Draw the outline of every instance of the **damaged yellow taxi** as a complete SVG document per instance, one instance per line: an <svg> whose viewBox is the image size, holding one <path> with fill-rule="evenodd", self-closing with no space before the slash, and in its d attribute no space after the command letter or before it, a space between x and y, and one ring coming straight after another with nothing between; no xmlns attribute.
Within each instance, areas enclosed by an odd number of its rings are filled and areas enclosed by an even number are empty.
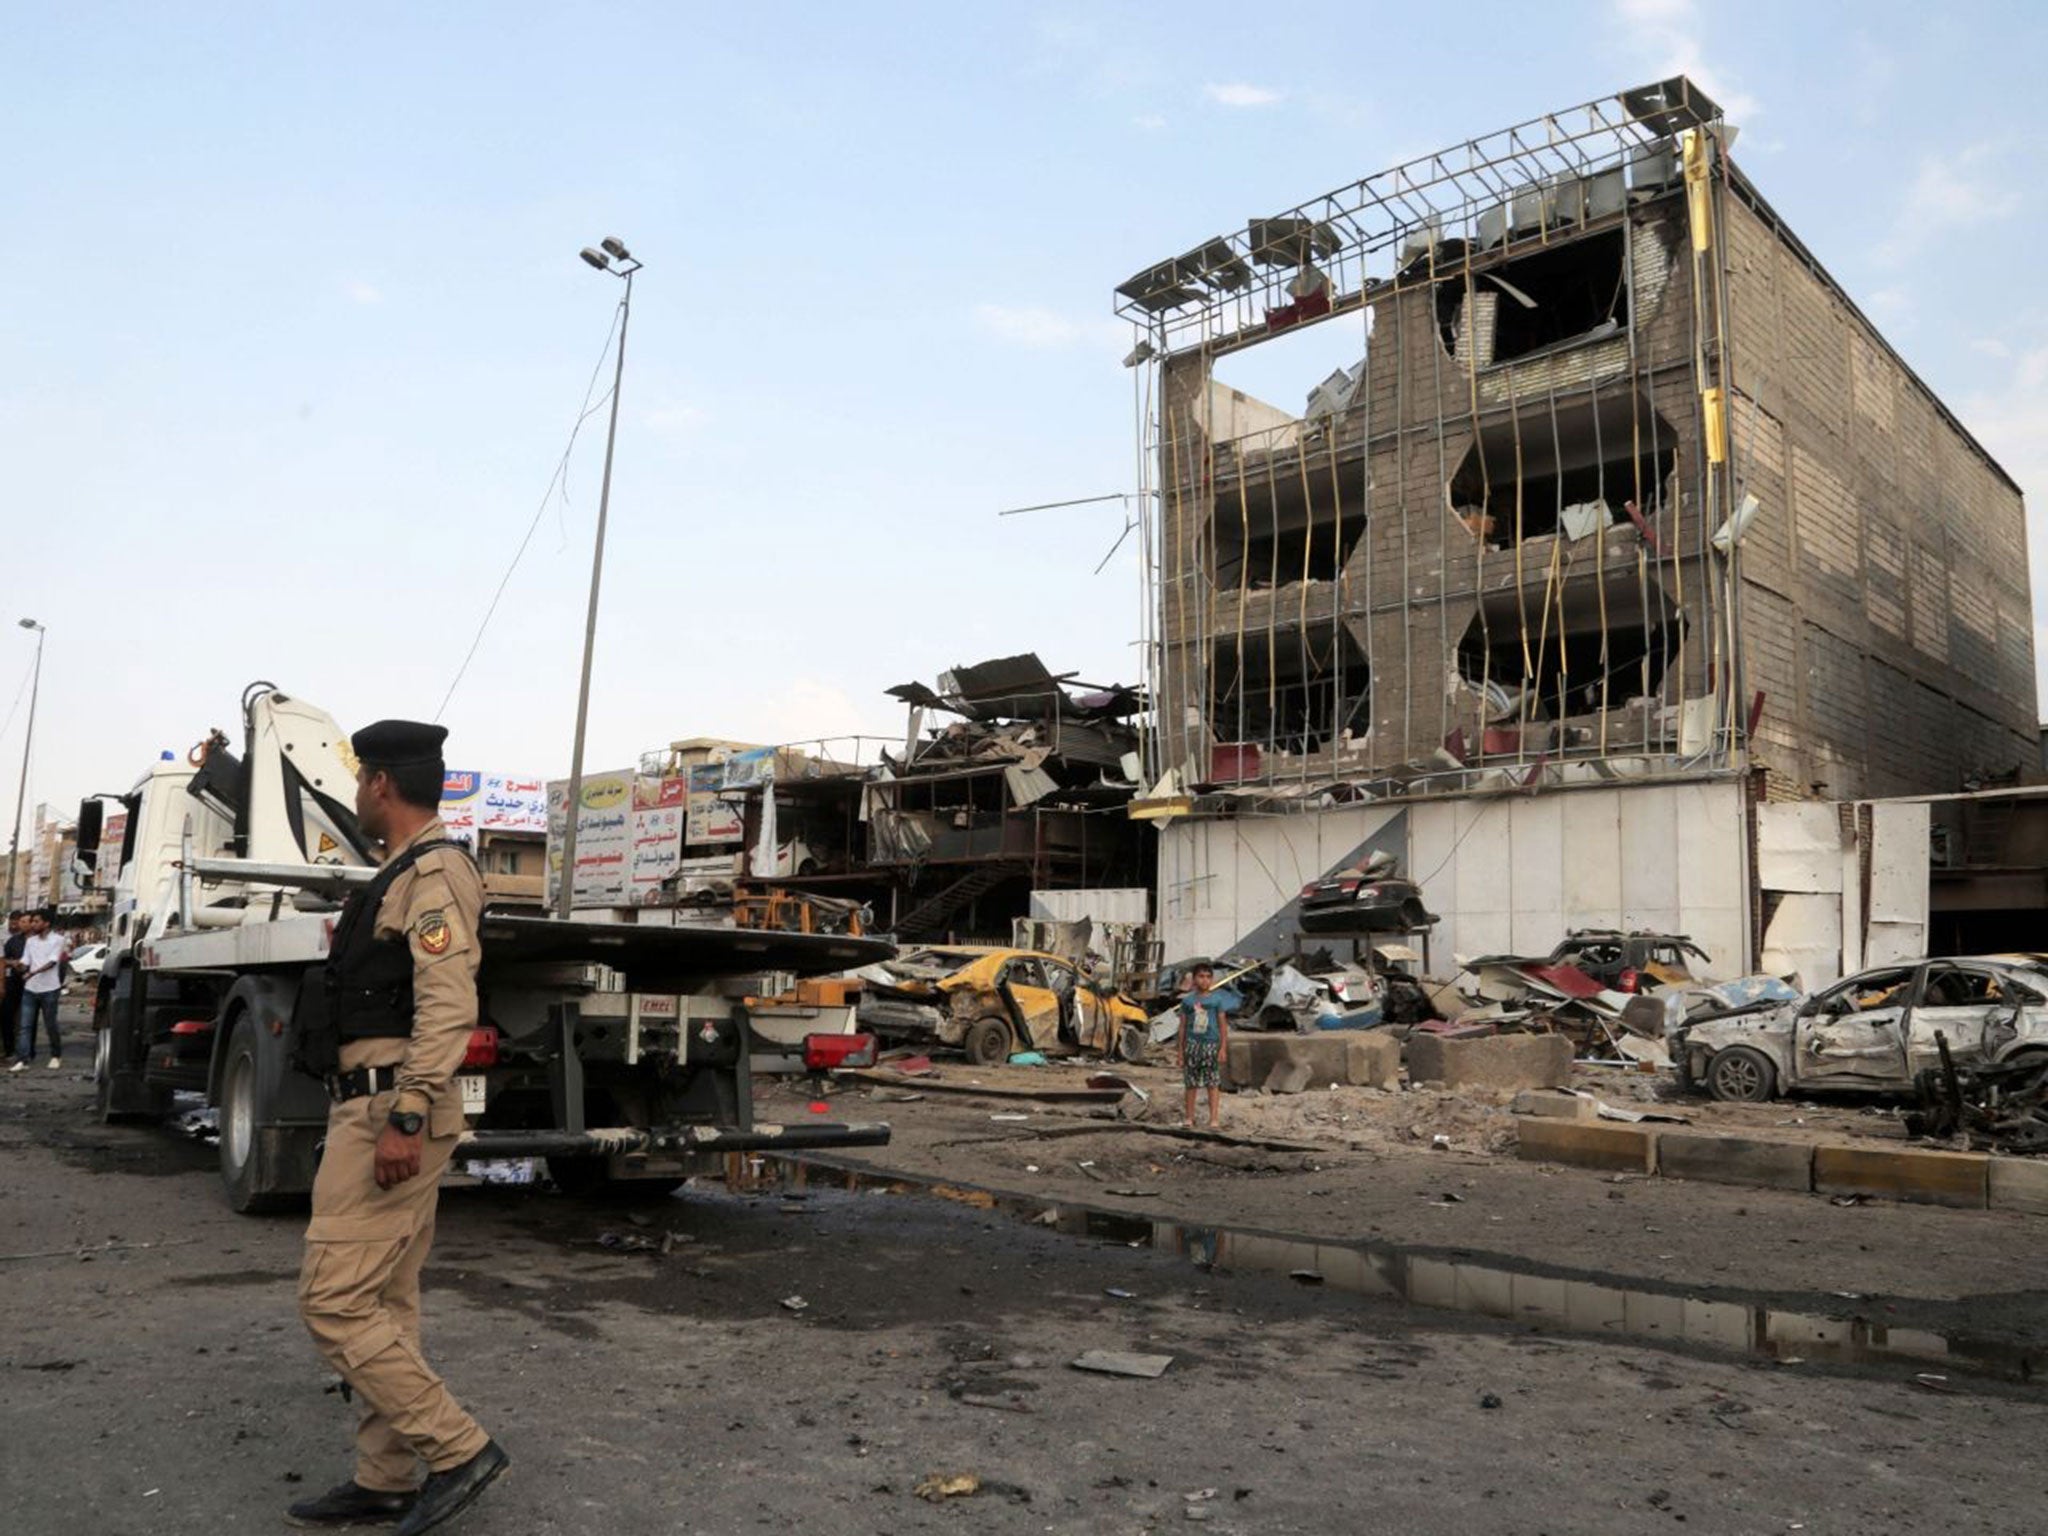
<svg viewBox="0 0 2048 1536"><path fill-rule="evenodd" d="M993 1065L1023 1052L1141 1058L1149 1039L1145 1010L1059 956L1014 948L949 946L908 952L876 969L889 974L888 983L875 976L864 985L863 1027L883 1022L880 1012L892 995L906 1025L914 1017L925 1025L936 1043L961 1049L972 1063Z"/></svg>

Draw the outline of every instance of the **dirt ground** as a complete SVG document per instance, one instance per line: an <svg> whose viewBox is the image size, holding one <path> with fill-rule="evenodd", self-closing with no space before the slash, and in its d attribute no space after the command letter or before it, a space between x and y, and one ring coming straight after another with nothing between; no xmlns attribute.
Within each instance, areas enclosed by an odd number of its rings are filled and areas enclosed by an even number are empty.
<svg viewBox="0 0 2048 1536"><path fill-rule="evenodd" d="M833 1188L829 1172L747 1192L702 1179L670 1198L590 1205L535 1188L449 1188L426 1281L429 1354L515 1458L510 1481L452 1529L464 1536L607 1532L1144 1532L1204 1525L1223 1532L1581 1533L2020 1532L2039 1529L2042 1394L1953 1364L1862 1365L1630 1334L1624 1313L1484 1316L1339 1283L1340 1248L1322 1251L1328 1284L1304 1284L1256 1263L1255 1229L1397 1244L1409 1278L1497 1259L1569 1302L1628 1284L1690 1316L1720 1308L1752 1323L1793 1304L1860 1326L2026 1345L2042 1341L2038 1227L2026 1219L1605 1179L1464 1151L1431 1152L1371 1117L1370 1150L1292 1153L1181 1139L1050 1109L1017 1123L1013 1103L973 1098L884 1103L861 1090L834 1096L833 1110L892 1115L898 1139L869 1162L1061 1200L1049 1222L980 1196ZM13 1304L0 1347L0 1482L12 1531L194 1534L278 1529L282 1505L345 1474L349 1418L292 1313L301 1221L235 1217L221 1200L211 1148L163 1128L97 1125L80 1075L38 1073L0 1080L0 1262ZM1170 1355L1156 1381L1088 1375L1069 1363L1088 1348ZM1189 1217L1241 1226L1208 1248L1145 1238ZM928 1503L914 1491L929 1478L967 1475L977 1491ZM804 1115L804 1096L785 1090L763 1108Z"/></svg>

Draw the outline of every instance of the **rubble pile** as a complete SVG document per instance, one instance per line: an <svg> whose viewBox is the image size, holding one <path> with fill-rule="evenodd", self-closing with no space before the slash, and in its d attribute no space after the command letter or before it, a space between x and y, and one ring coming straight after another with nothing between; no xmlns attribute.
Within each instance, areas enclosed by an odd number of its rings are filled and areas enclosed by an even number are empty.
<svg viewBox="0 0 2048 1536"><path fill-rule="evenodd" d="M2024 1055L2001 1063L1958 1068L1945 1035L1936 1035L1942 1065L1921 1072L1916 1079L1917 1106L1905 1119L1909 1134L1939 1139L1959 1138L1972 1149L2024 1155L2048 1152L2048 1055Z"/></svg>
<svg viewBox="0 0 2048 1536"><path fill-rule="evenodd" d="M1759 976L1712 986L1697 979L1687 961L1712 962L1685 935L1578 929L1547 956L1488 955L1458 960L1464 971L1458 990L1471 1006L1447 1026L1432 1029L1451 1038L1510 1032L1554 1033L1569 1038L1579 1059L1672 1066L1664 1037L1681 1024L1797 997L1796 991L1775 977Z"/></svg>

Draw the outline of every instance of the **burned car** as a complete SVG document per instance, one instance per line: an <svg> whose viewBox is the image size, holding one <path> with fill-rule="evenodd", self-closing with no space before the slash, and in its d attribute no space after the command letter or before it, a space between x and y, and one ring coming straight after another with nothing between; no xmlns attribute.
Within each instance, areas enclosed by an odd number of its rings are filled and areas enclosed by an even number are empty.
<svg viewBox="0 0 2048 1536"><path fill-rule="evenodd" d="M1665 1037L1682 1085L1701 1087L1723 1101L1760 1102L1781 1094L1829 1091L1911 1092L1917 1075L1939 1065L1942 1041L1959 1065L1994 1064L2048 1051L2048 964L1990 956L1897 963L1866 970L1795 1002L1763 1002L1703 1019L1695 1013Z"/></svg>
<svg viewBox="0 0 2048 1536"><path fill-rule="evenodd" d="M938 1044L958 1047L976 1064L999 1063L1020 1052L1141 1056L1148 1040L1145 1010L1083 975L1073 964L1057 956L1012 948L962 946L912 951L881 965L890 982L866 979L857 1016L862 1026L893 1034L909 1033L911 1023L925 1025Z"/></svg>
<svg viewBox="0 0 2048 1536"><path fill-rule="evenodd" d="M1364 864L1335 872L1303 887L1299 895L1301 930L1317 934L1406 933L1430 927L1439 919L1427 909L1418 886L1398 873L1399 863L1393 854L1382 851L1373 853Z"/></svg>
<svg viewBox="0 0 2048 1536"><path fill-rule="evenodd" d="M1152 984L1132 996L1151 1019L1154 1041L1170 1040L1174 1030L1168 1026L1182 997L1191 989L1194 969L1205 966L1213 972L1216 987L1237 998L1230 1014L1233 1025L1249 1029L1290 1030L1324 1027L1319 1021L1335 1017L1351 1028L1382 1001L1387 982L1412 985L1406 976L1387 976L1357 964L1342 964L1327 950L1320 949L1282 960L1259 960L1233 954L1213 959L1197 957L1162 966ZM1412 956L1413 952L1395 947L1400 954Z"/></svg>
<svg viewBox="0 0 2048 1536"><path fill-rule="evenodd" d="M1709 955L1684 935L1645 931L1575 930L1548 956L1548 964L1572 964L1606 988L1625 993L1645 992L1656 986L1688 986L1697 979L1688 961L1697 961L1702 968L1712 964Z"/></svg>
<svg viewBox="0 0 2048 1536"><path fill-rule="evenodd" d="M1231 1014L1234 1022L1255 1019L1271 984L1272 962L1238 955L1224 955L1213 958L1197 956L1164 964L1142 987L1134 990L1133 998L1149 1015L1172 1009L1192 986L1192 975L1197 966L1211 969L1217 986L1227 988L1239 998L1240 1007Z"/></svg>

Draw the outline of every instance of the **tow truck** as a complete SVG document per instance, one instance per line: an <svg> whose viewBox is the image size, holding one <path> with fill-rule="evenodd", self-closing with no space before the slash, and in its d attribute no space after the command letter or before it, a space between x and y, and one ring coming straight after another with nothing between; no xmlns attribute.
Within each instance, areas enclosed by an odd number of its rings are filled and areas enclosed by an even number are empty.
<svg viewBox="0 0 2048 1536"><path fill-rule="evenodd" d="M252 1213L298 1206L311 1187L329 1106L324 1084L290 1066L295 1018L321 985L336 921L349 891L373 879L377 859L353 812L355 765L345 732L319 707L260 681L242 695L240 753L216 730L181 759L168 751L120 799L127 813L119 847L99 848L104 799L81 805L78 855L88 865L117 860L107 960L94 997L96 1107L103 1120L165 1118L179 1092L201 1094L218 1115L220 1177L234 1210ZM479 1017L458 1079L467 1125L456 1159L545 1158L556 1182L575 1193L626 1180L680 1180L737 1152L789 1152L887 1144L887 1124L765 1124L754 1119L744 998L772 985L768 978L830 974L888 958L894 945L873 937L681 926L664 910L582 913L571 919L486 911L480 921ZM820 1037L814 1066L862 1065L860 1037Z"/></svg>

